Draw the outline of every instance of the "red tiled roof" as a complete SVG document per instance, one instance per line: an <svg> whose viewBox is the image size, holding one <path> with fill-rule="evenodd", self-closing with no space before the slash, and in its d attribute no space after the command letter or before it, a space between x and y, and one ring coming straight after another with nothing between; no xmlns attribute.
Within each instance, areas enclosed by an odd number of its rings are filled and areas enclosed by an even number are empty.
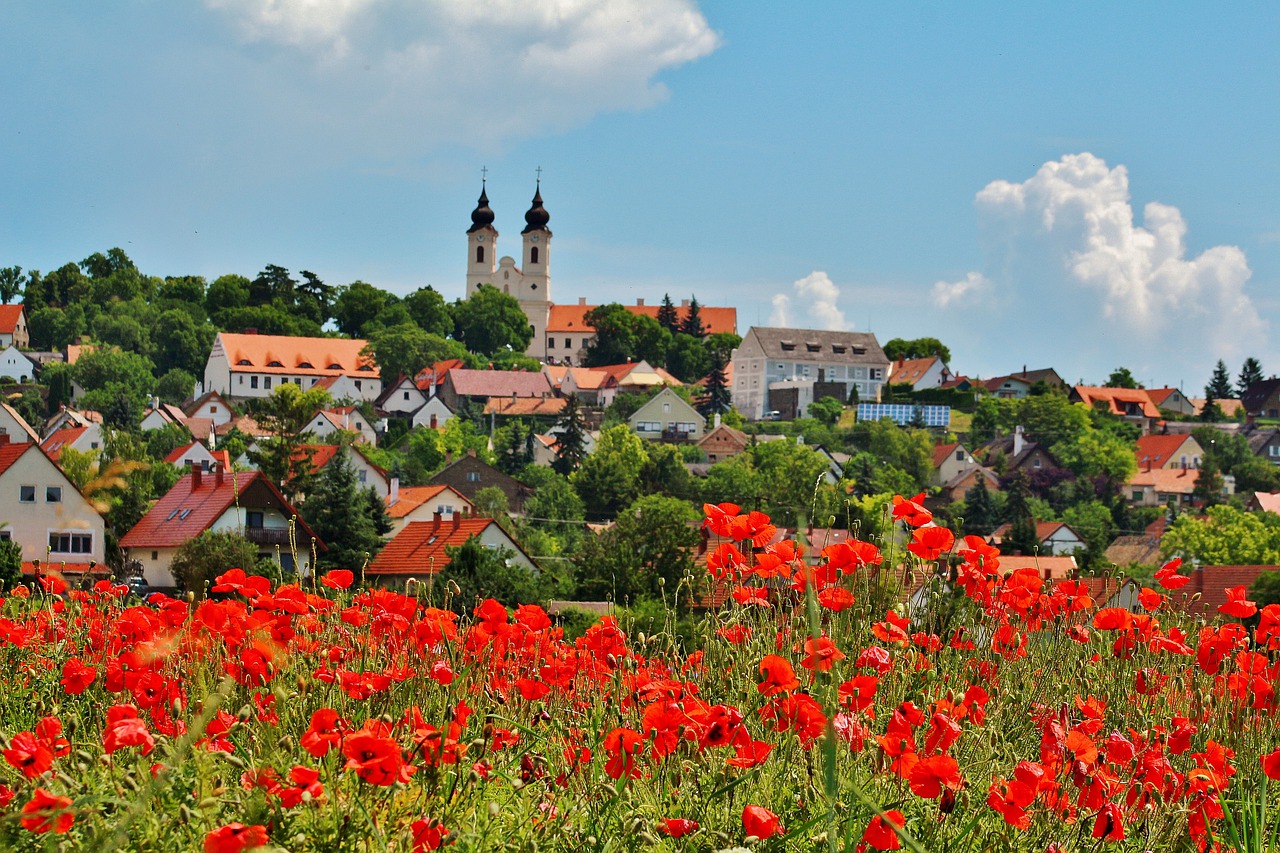
<svg viewBox="0 0 1280 853"><path fill-rule="evenodd" d="M932 464L935 469L940 467L960 445L956 443L936 445L933 450L933 459Z"/></svg>
<svg viewBox="0 0 1280 853"><path fill-rule="evenodd" d="M492 397L487 402L484 410L484 414L491 414L509 416L560 415L567 403L567 399L558 397L546 398L520 398Z"/></svg>
<svg viewBox="0 0 1280 853"><path fill-rule="evenodd" d="M451 520L410 522L386 545L365 569L365 574L437 574L449 565L450 559L444 548L460 546L473 536L477 536L496 523L492 518L466 517L456 513Z"/></svg>
<svg viewBox="0 0 1280 853"><path fill-rule="evenodd" d="M447 377L455 393L462 396L497 397L536 397L551 396L553 391L546 375L541 372L478 370L459 368L452 368Z"/></svg>
<svg viewBox="0 0 1280 853"><path fill-rule="evenodd" d="M1154 468L1149 471L1142 469L1129 478L1128 486L1146 487L1151 486L1157 493L1174 494L1191 494L1194 489L1199 473L1197 469L1160 469Z"/></svg>
<svg viewBox="0 0 1280 853"><path fill-rule="evenodd" d="M227 472L223 476L220 485L215 472L201 472L199 488L193 488L194 478L191 472L183 476L120 541L121 548L160 548L177 547L208 529L230 507L251 488L266 489L270 498L279 505L286 516L298 515L270 480L259 471L243 472ZM315 535L303 520L298 518L299 542L306 542Z"/></svg>
<svg viewBox="0 0 1280 853"><path fill-rule="evenodd" d="M888 380L889 384L915 383L921 380L931 367L939 360L937 356L924 358L906 359L891 363L891 372Z"/></svg>
<svg viewBox="0 0 1280 853"><path fill-rule="evenodd" d="M185 422L184 425L194 438L202 442L207 442L209 438L214 432L214 424L213 419L202 417L188 417Z"/></svg>
<svg viewBox="0 0 1280 853"><path fill-rule="evenodd" d="M600 306L580 304L576 305L551 305L547 328L548 333L565 333L594 334L595 329L586 323L584 315ZM725 332L736 333L737 307L721 307L699 306L699 315L707 334ZM648 316L656 320L661 305L626 305L625 308L632 314ZM686 306L676 306L678 320L682 322L690 309Z"/></svg>
<svg viewBox="0 0 1280 853"><path fill-rule="evenodd" d="M998 558L1001 573L1008 574L1020 569L1029 568L1036 568L1044 578L1058 580L1072 578L1077 568L1076 559L1072 556L1022 556L1002 555Z"/></svg>
<svg viewBox="0 0 1280 853"><path fill-rule="evenodd" d="M1136 454L1140 469L1149 466L1153 468L1164 467L1167 462L1176 457L1181 446L1190 438L1190 434L1153 434L1140 437L1136 443Z"/></svg>
<svg viewBox="0 0 1280 853"><path fill-rule="evenodd" d="M355 339L303 337L269 335L220 333L220 338L232 372L245 371L260 373L282 373L324 376L339 374L376 377L380 374L375 363L360 354L368 341ZM270 366L277 361L280 366Z"/></svg>
<svg viewBox="0 0 1280 853"><path fill-rule="evenodd" d="M1241 401L1237 399L1217 399L1215 401L1225 416L1229 419L1233 418L1243 409L1243 405ZM1201 413L1207 401L1206 398L1188 398L1193 406L1197 415Z"/></svg>
<svg viewBox="0 0 1280 853"><path fill-rule="evenodd" d="M52 573L67 574L84 574L89 573L101 575L110 575L110 568L104 564L93 564L86 562L64 562L40 561L40 575L48 575ZM36 576L36 561L23 561L21 569L23 574Z"/></svg>
<svg viewBox="0 0 1280 853"><path fill-rule="evenodd" d="M23 304L9 305L0 305L0 334L14 334L19 319L22 315L23 311Z"/></svg>
<svg viewBox="0 0 1280 853"><path fill-rule="evenodd" d="M1154 389L1146 389L1149 397L1159 408L1173 393L1180 390L1176 388L1158 388Z"/></svg>
<svg viewBox="0 0 1280 853"><path fill-rule="evenodd" d="M398 499L394 504L388 503L387 513L390 518L402 518L439 495L449 487L445 485L432 485L428 486L400 487ZM470 507L470 502L460 495L459 496L466 505L458 509Z"/></svg>
<svg viewBox="0 0 1280 853"><path fill-rule="evenodd" d="M164 460L167 463L174 464L194 446L200 443L194 441L176 448L167 455Z"/></svg>
<svg viewBox="0 0 1280 853"><path fill-rule="evenodd" d="M1260 510L1273 513L1280 514L1280 493L1268 493L1259 491L1254 493L1253 498L1256 502Z"/></svg>
<svg viewBox="0 0 1280 853"><path fill-rule="evenodd" d="M1280 571L1280 566L1272 565L1211 565L1198 568L1192 573L1192 582L1182 589L1189 597L1198 591L1202 597L1189 607L1193 612L1202 613L1211 617L1218 616L1218 608L1228 600L1226 590L1238 586L1245 586L1246 592L1263 572L1272 571Z"/></svg>
<svg viewBox="0 0 1280 853"><path fill-rule="evenodd" d="M42 443L42 447L51 460L58 462L65 447L72 444L77 440L87 431L89 427L69 427L57 430L48 436Z"/></svg>
<svg viewBox="0 0 1280 853"><path fill-rule="evenodd" d="M1048 539L1060 528L1066 526L1064 522L1049 521L1036 523L1036 536L1038 541L1042 542ZM1006 522L994 530L990 538L992 542L1000 542L1012 530L1012 525ZM1001 557L1002 565L1005 558Z"/></svg>
<svg viewBox="0 0 1280 853"><path fill-rule="evenodd" d="M33 443L9 443L0 445L0 474L2 474L10 467L29 449L34 446Z"/></svg>
<svg viewBox="0 0 1280 853"><path fill-rule="evenodd" d="M1086 386L1075 386L1074 390L1085 405L1092 406L1095 401L1106 401L1112 413L1121 415L1125 413L1121 404L1129 403L1138 405L1141 409L1144 417L1161 418L1159 410L1145 389L1132 389Z"/></svg>

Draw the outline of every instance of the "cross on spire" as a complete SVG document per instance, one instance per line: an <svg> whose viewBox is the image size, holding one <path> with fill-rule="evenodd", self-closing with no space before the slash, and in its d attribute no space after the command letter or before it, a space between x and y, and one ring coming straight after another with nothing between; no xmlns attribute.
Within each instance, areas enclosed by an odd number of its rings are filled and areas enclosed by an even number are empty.
<svg viewBox="0 0 1280 853"><path fill-rule="evenodd" d="M542 167L538 166L536 169L537 182L540 186L540 178Z"/></svg>
<svg viewBox="0 0 1280 853"><path fill-rule="evenodd" d="M482 166L481 173L482 171L482 184L486 182L487 176L487 166Z"/></svg>

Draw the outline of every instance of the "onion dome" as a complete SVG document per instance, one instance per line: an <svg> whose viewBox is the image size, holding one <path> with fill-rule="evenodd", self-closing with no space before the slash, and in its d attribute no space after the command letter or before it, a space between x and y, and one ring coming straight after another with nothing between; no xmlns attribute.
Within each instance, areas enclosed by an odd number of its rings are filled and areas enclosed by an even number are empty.
<svg viewBox="0 0 1280 853"><path fill-rule="evenodd" d="M492 229L492 224L495 218L494 212L491 210L485 189L482 183L482 192L478 200L477 206L471 214L472 226L468 229L468 233L487 228Z"/></svg>
<svg viewBox="0 0 1280 853"><path fill-rule="evenodd" d="M543 202L540 192L540 182L532 200L531 208L525 213L525 219L527 224L521 233L529 233L535 231L546 231L550 216L543 206Z"/></svg>

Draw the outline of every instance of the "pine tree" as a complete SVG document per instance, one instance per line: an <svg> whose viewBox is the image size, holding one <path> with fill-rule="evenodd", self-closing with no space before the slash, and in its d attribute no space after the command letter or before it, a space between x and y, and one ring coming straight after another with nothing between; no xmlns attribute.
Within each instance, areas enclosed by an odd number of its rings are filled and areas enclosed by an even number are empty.
<svg viewBox="0 0 1280 853"><path fill-rule="evenodd" d="M1233 389L1227 366L1223 360L1218 360L1210 381L1205 388L1205 397L1213 399L1229 399L1233 397Z"/></svg>
<svg viewBox="0 0 1280 853"><path fill-rule="evenodd" d="M1204 507L1212 506L1222 502L1222 492L1224 481L1217 464L1211 459L1202 459L1201 466L1193 487L1192 497Z"/></svg>
<svg viewBox="0 0 1280 853"><path fill-rule="evenodd" d="M665 293L656 318L661 326L673 335L679 331L680 323L678 313L669 295Z"/></svg>
<svg viewBox="0 0 1280 853"><path fill-rule="evenodd" d="M367 560L382 544L368 510L368 500L358 481L355 469L345 449L336 454L326 466L318 479L314 491L307 499L301 510L303 516L328 549L322 557L322 562L331 567L352 569L359 574Z"/></svg>
<svg viewBox="0 0 1280 853"><path fill-rule="evenodd" d="M558 473L566 477L578 469L586 455L585 440L586 426L576 396L569 396L557 425L560 429L557 436L558 454L551 467Z"/></svg>
<svg viewBox="0 0 1280 853"><path fill-rule="evenodd" d="M1237 380L1237 388L1238 396L1243 397L1250 385L1260 381L1264 378L1262 366L1256 358L1250 356L1244 362Z"/></svg>
<svg viewBox="0 0 1280 853"><path fill-rule="evenodd" d="M984 536L991 533L995 526L996 511L995 506L986 482L986 477L980 474L974 486L965 493L965 505L964 534L969 535L979 535Z"/></svg>
<svg viewBox="0 0 1280 853"><path fill-rule="evenodd" d="M714 357L713 369L707 377L706 388L706 398L701 405L699 410L705 416L709 417L715 414L727 412L732 408L732 401L731 392L728 386L722 357L718 353Z"/></svg>
<svg viewBox="0 0 1280 853"><path fill-rule="evenodd" d="M1008 490L1008 498L1006 504L1006 519L1011 525L1010 531L1004 538L1000 548L1002 553L1030 555L1035 553L1040 546L1036 534L1036 526L1031 514L1029 503L1030 495L1030 486L1029 479L1025 472L1019 470L1011 479Z"/></svg>
<svg viewBox="0 0 1280 853"><path fill-rule="evenodd" d="M706 331L700 316L700 306L695 296L691 298L687 314L681 322L678 331L700 339L706 335Z"/></svg>
<svg viewBox="0 0 1280 853"><path fill-rule="evenodd" d="M1205 388L1206 397L1198 417L1200 421L1211 423L1220 422L1225 420L1225 414L1220 406L1217 402L1213 390L1213 386L1211 385Z"/></svg>

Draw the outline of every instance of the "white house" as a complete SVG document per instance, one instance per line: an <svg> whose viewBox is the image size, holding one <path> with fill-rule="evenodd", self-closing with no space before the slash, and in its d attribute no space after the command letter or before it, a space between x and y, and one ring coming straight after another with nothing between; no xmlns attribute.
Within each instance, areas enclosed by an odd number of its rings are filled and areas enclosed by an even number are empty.
<svg viewBox="0 0 1280 853"><path fill-rule="evenodd" d="M642 438L653 440L680 441L698 441L703 435L706 419L690 404L669 388L664 388L638 409L629 420L630 429Z"/></svg>
<svg viewBox="0 0 1280 853"><path fill-rule="evenodd" d="M801 384L814 383L812 393L815 398L833 395L845 402L856 389L860 401L879 401L881 389L887 378L890 362L873 334L865 333L762 327L751 327L732 357L734 407L751 419L762 419L767 413L782 408L772 404L771 396L787 390L785 383Z"/></svg>
<svg viewBox="0 0 1280 853"><path fill-rule="evenodd" d="M22 304L10 305L0 305L0 346L11 347L29 347L29 335L24 307Z"/></svg>
<svg viewBox="0 0 1280 853"><path fill-rule="evenodd" d="M304 428L304 432L311 432L317 439L322 440L341 432L355 433L357 443L366 443L376 447L377 434L373 426L355 406L342 406L318 411Z"/></svg>
<svg viewBox="0 0 1280 853"><path fill-rule="evenodd" d="M411 419L411 425L415 428L421 428L441 429L455 416L453 412L439 396L432 396L418 409L413 412Z"/></svg>
<svg viewBox="0 0 1280 853"><path fill-rule="evenodd" d="M41 444L42 449L55 463L60 461L62 454L68 447L82 453L101 450L103 446L103 436L100 423L90 423L86 426L68 427L57 430L46 437Z"/></svg>
<svg viewBox="0 0 1280 853"><path fill-rule="evenodd" d="M13 345L8 345L0 354L0 376L7 376L18 382L25 383L29 381L35 376L36 364Z"/></svg>
<svg viewBox="0 0 1280 853"><path fill-rule="evenodd" d="M187 445L176 448L167 455L164 461L183 469L189 469L192 465L196 465L206 472L211 471L218 462L222 461L225 467L229 467L226 451L212 452L205 445L198 441L194 441Z"/></svg>
<svg viewBox="0 0 1280 853"><path fill-rule="evenodd" d="M80 574L91 571L90 562L101 564L104 560L105 528L102 516L82 495L52 460L32 442L12 443L8 434L0 434L0 508L0 538L15 541L22 547L22 556L28 570L33 569L35 560L66 573Z"/></svg>
<svg viewBox="0 0 1280 853"><path fill-rule="evenodd" d="M184 412L188 419L195 418L207 419L216 428L231 422L235 418L230 404L216 392L207 392L185 408Z"/></svg>
<svg viewBox="0 0 1280 853"><path fill-rule="evenodd" d="M374 401L382 394L378 366L362 354L367 342L362 340L223 333L216 336L205 370L203 387L208 391L215 391L230 400L262 399L271 396L273 389L292 382L306 391L327 379L330 392L335 398ZM349 382L336 383L338 377L345 377Z"/></svg>
<svg viewBox="0 0 1280 853"><path fill-rule="evenodd" d="M0 435L7 435L10 442L29 442L40 443L40 436L28 422L13 407L6 403L0 402Z"/></svg>
<svg viewBox="0 0 1280 853"><path fill-rule="evenodd" d="M419 410L428 400L429 396L427 392L420 388L415 380L409 377L401 377L397 383L386 390L377 402L377 408L389 415L411 415Z"/></svg>
<svg viewBox="0 0 1280 853"><path fill-rule="evenodd" d="M161 403L158 398L153 398L140 423L141 430L146 431L161 429L171 425L184 426L187 419L185 412L180 408L171 404Z"/></svg>
<svg viewBox="0 0 1280 853"><path fill-rule="evenodd" d="M467 498L447 485L432 485L412 487L400 487L397 479L392 479L390 493L387 498L387 510L392 526L385 538L393 538L409 523L420 521L431 521L437 514L444 519L451 520L456 513L468 514L474 511L474 506Z"/></svg>
<svg viewBox="0 0 1280 853"><path fill-rule="evenodd" d="M910 384L913 390L923 390L940 387L952 377L952 373L940 357L933 357L910 359L901 359L891 364L889 385Z"/></svg>

